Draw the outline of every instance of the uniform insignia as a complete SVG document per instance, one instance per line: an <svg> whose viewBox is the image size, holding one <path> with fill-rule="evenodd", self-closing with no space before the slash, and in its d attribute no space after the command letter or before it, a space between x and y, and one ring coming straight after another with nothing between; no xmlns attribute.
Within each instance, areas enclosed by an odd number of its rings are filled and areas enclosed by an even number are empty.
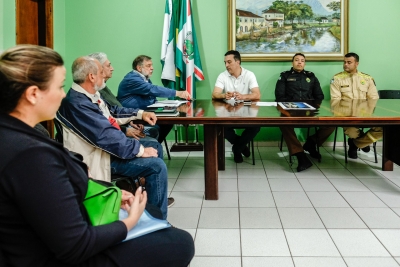
<svg viewBox="0 0 400 267"><path fill-rule="evenodd" d="M296 81L296 78L288 78L287 81Z"/></svg>
<svg viewBox="0 0 400 267"><path fill-rule="evenodd" d="M334 83L334 79L331 79L330 83L333 84Z"/></svg>
<svg viewBox="0 0 400 267"><path fill-rule="evenodd" d="M309 84L310 80L311 82L310 78L306 78L306 80Z"/></svg>
<svg viewBox="0 0 400 267"><path fill-rule="evenodd" d="M363 85L365 85L365 81L363 80L362 80L359 82Z"/></svg>

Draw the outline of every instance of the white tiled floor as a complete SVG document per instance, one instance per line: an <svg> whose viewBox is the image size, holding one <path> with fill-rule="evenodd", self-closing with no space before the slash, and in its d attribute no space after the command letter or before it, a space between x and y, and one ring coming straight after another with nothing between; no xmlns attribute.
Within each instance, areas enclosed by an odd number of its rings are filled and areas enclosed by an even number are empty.
<svg viewBox="0 0 400 267"><path fill-rule="evenodd" d="M276 147L255 147L256 165L251 165L251 159L246 159L242 164L235 164L227 144L226 171L219 171L219 201L204 201L204 164L201 152L171 152L172 160L165 159L169 172L169 192L176 202L169 210L168 220L175 226L186 230L191 233L195 241L196 253L190 267L253 267L258 266L291 267L329 267L334 266L367 267L371 266L378 267L400 266L400 167L395 166L393 172L384 172L380 170L381 156L378 164L374 163L373 152L367 153L359 152L359 159L344 163L344 149L337 147L334 153L331 147L321 147L322 163L314 162L314 166L300 174L296 172L297 161L290 167L287 149L282 152Z"/></svg>

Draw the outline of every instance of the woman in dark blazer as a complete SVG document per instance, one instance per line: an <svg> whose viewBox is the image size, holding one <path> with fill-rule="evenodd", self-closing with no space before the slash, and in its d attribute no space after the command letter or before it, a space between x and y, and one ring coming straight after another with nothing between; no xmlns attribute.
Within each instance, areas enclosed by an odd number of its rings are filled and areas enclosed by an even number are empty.
<svg viewBox="0 0 400 267"><path fill-rule="evenodd" d="M62 99L65 95L63 88L65 77L65 70L62 59L59 54L49 48L30 45L20 45L5 51L0 57L0 229L0 248L7 266L187 266L195 253L192 237L184 231L174 228L169 228L121 243L129 230L135 226L146 205L147 195L139 188L135 197L127 192L123 193L123 208L129 212L128 218L105 225L97 226L90 225L85 208L82 203L87 190L88 178L87 166L78 158L64 149L62 145L41 134L33 128L39 122L53 119Z"/></svg>

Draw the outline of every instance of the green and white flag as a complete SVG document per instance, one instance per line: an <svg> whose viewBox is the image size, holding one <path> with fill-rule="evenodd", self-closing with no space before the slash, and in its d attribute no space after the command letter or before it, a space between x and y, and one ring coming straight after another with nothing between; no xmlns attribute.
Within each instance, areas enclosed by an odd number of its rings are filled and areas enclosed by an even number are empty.
<svg viewBox="0 0 400 267"><path fill-rule="evenodd" d="M200 57L198 50L196 36L193 23L190 0L166 0L166 5L165 9L163 35L161 53L161 62L163 66L162 76L161 76L164 86L171 88L186 90L195 98L195 80L199 81L204 80L201 64Z"/></svg>
<svg viewBox="0 0 400 267"><path fill-rule="evenodd" d="M162 82L164 86L172 89L176 89L176 72L175 59L176 39L176 35L179 19L180 0L166 0L164 19L163 35L162 39L161 54L162 72L161 76Z"/></svg>
<svg viewBox="0 0 400 267"><path fill-rule="evenodd" d="M176 67L180 73L180 88L186 89L192 96L192 98L196 98L195 82L196 80L201 81L204 79L198 47L195 29L194 26L191 8L191 4L190 0L182 0L182 4L180 9L179 24L179 31L177 39L176 56Z"/></svg>

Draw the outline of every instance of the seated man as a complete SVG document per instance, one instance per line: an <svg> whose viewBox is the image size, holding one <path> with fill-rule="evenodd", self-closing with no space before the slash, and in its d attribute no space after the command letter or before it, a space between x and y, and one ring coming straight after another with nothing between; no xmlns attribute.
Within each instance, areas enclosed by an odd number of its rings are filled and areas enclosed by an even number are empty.
<svg viewBox="0 0 400 267"><path fill-rule="evenodd" d="M140 55L134 59L132 66L133 70L128 73L119 84L117 98L124 107L145 109L150 105L156 103L156 97L164 97L168 98L176 96L185 99L190 99L190 94L186 91L177 91L167 88L161 86L153 85L150 79L153 72L153 66L151 57ZM164 125L157 125L159 133L158 140L161 144L166 137L174 125Z"/></svg>
<svg viewBox="0 0 400 267"><path fill-rule="evenodd" d="M374 79L369 75L358 71L357 68L359 64L359 56L355 53L349 53L345 55L343 66L344 71L335 75L331 81L330 88L331 100L340 99L380 99L376 88ZM348 142L349 146L348 155L350 158L357 159L357 149L360 148L365 152L369 152L370 148L369 145L383 137L383 131L382 127L372 127L365 135L359 128L353 127L344 127L345 134L349 137Z"/></svg>
<svg viewBox="0 0 400 267"><path fill-rule="evenodd" d="M145 140L152 141L151 137L152 138L157 139L158 137L158 130L153 127L145 127L141 124L135 124L132 122L130 122L129 125L120 125L121 130L129 137ZM93 53L88 56L95 59L99 61L103 68L104 81L107 82L112 76L114 70L106 54L101 52ZM117 99L108 87L107 84L104 88L99 91L102 98L111 106L115 106L122 107L121 103Z"/></svg>
<svg viewBox="0 0 400 267"><path fill-rule="evenodd" d="M231 50L225 53L225 57L224 59L226 70L218 76L212 95L212 99L232 100L241 101L248 101L259 100L261 96L258 84L254 73L241 67L241 57L238 51ZM243 162L242 154L248 158L250 155L250 151L247 145L257 134L260 130L260 127L239 127L242 129L244 128L242 135L237 135L234 126L230 127L224 127L224 137L233 145L232 149L234 156L234 160L237 164Z"/></svg>
<svg viewBox="0 0 400 267"><path fill-rule="evenodd" d="M98 92L104 85L103 73L101 64L95 59L88 57L80 57L73 62L72 69L74 83L72 85L61 105L57 115L58 119L79 135L80 139L84 139L89 143L111 156L110 168L112 173L118 174L134 178L139 177L146 177L146 189L148 192L148 202L160 208L163 214L163 218L167 218L167 170L164 162L157 151L160 144L156 142L143 142L142 144L137 140L133 138L128 138L119 128L118 122L125 122L132 119L141 119L153 126L157 119L154 113L148 112L138 109L121 108L116 106L109 108L101 98ZM77 142L77 138L72 139L73 135L64 136L64 144ZM101 166L98 168L105 168Z"/></svg>
<svg viewBox="0 0 400 267"><path fill-rule="evenodd" d="M296 53L292 59L292 68L288 71L282 72L276 84L275 92L276 102L311 100L323 100L324 96L317 78L314 73L304 70L306 59L304 54ZM312 157L317 159L321 159L321 154L317 151L316 146L321 146L332 133L335 129L335 127L320 127L316 134L309 136L303 147L297 138L293 127L288 126L280 127L291 156L296 156L298 161L297 171L300 172L307 169L313 165L304 152L304 150L309 152Z"/></svg>

